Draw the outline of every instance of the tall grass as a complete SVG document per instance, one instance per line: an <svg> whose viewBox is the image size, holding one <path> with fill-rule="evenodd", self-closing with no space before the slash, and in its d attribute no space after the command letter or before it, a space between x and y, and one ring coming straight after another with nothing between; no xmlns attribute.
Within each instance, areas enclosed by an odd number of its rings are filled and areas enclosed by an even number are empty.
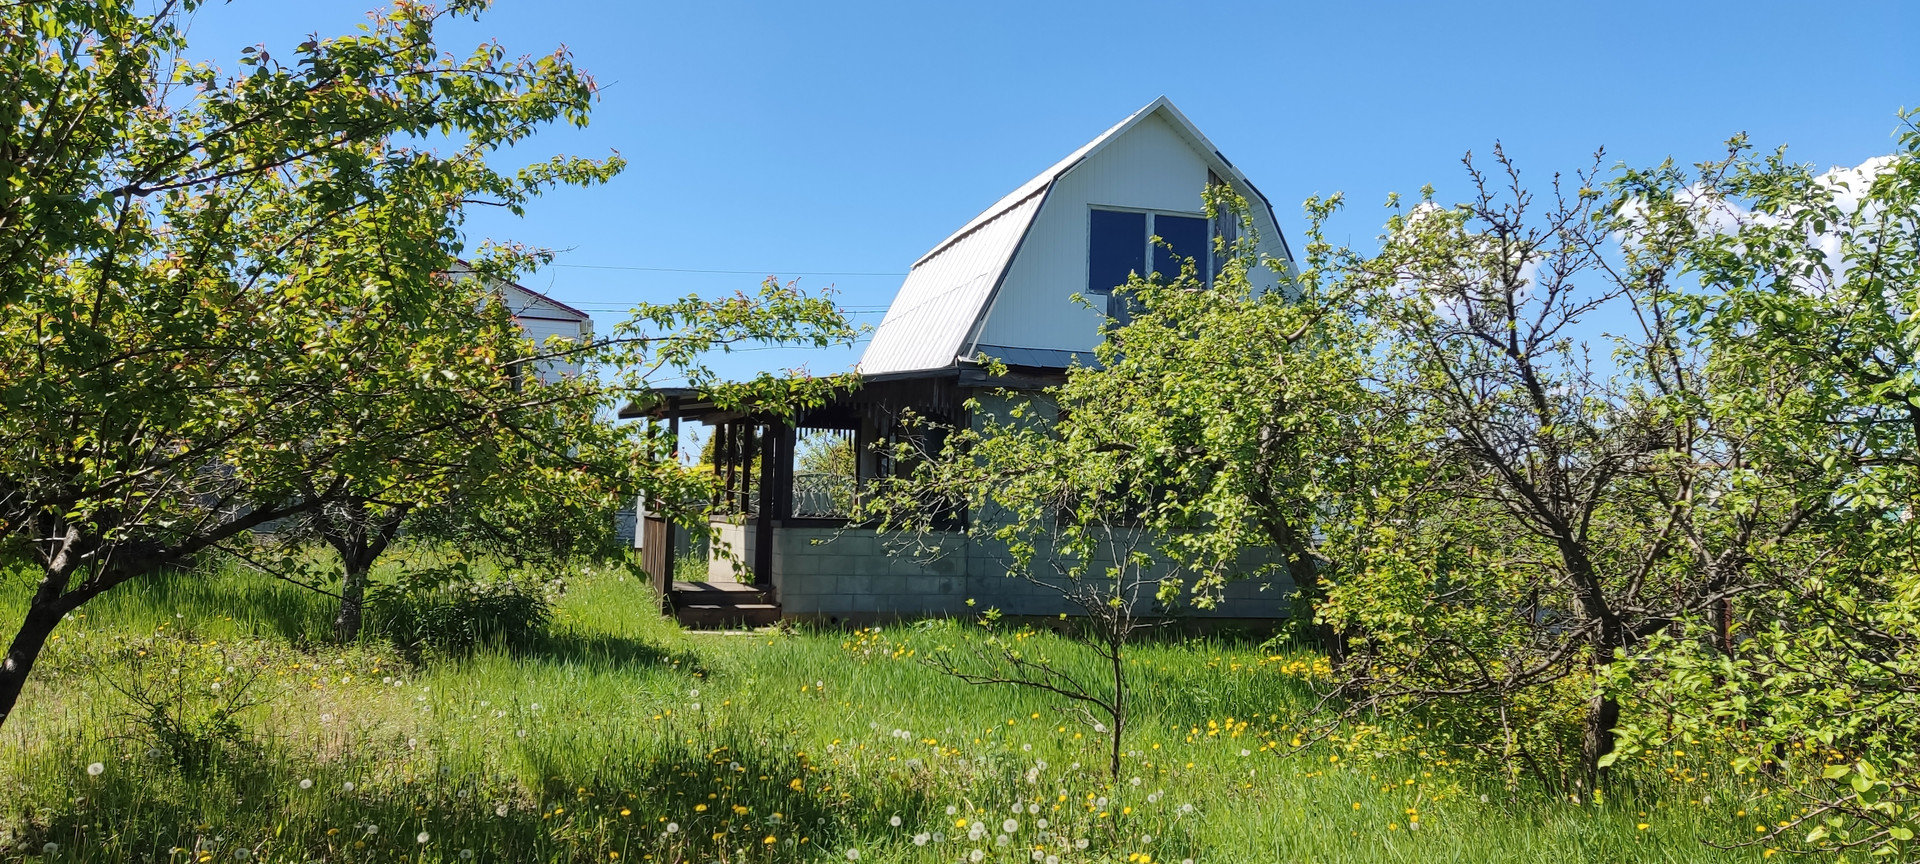
<svg viewBox="0 0 1920 864"><path fill-rule="evenodd" d="M1741 840L1772 801L1689 753L1643 771L1598 802L1506 789L1439 742L1387 730L1359 730L1291 757L1291 722L1308 704L1317 657L1218 638L1145 643L1132 655L1135 702L1122 779L1107 777L1100 738L1035 691L970 687L930 671L919 659L964 637L964 625L940 621L855 632L825 630L733 636L682 632L661 616L645 582L613 571L573 575L551 636L533 648L411 663L378 640L341 648L324 643L333 611L326 597L231 569L142 582L110 595L63 625L18 713L0 733L0 857L16 861L847 861L1365 861L1692 861L1760 859L1761 849L1723 852L1701 842ZM203 766L173 760L140 718L139 681L178 681L185 703L244 696L240 730ZM1032 650L1080 663L1074 647L1043 633L1029 637ZM6 617L24 607L24 588L7 586Z"/></svg>

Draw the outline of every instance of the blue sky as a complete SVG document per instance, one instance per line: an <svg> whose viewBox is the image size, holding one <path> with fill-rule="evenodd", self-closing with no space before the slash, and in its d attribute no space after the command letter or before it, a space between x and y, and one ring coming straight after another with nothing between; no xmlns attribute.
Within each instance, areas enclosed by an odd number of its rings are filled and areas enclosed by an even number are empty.
<svg viewBox="0 0 1920 864"><path fill-rule="evenodd" d="M543 133L514 158L622 153L631 164L613 185L547 196L523 219L476 213L469 240L508 239L560 249L559 266L539 272L527 285L594 312L603 330L636 301L749 289L764 275L797 276L810 288L834 287L859 321L876 324L910 262L985 206L1156 96L1167 94L1274 202L1284 231L1297 236L1303 198L1343 190L1350 201L1333 238L1366 245L1377 232L1386 194L1434 183L1443 202L1464 196L1463 152L1486 153L1497 139L1534 179L1582 167L1604 145L1606 164L1710 159L1736 131L1822 167L1856 164L1891 149L1896 108L1920 106L1920 2L1909 2L1130 3L798 3L500 0L482 21L448 30L444 44L460 51L494 37L511 53L543 53L565 43L605 89L590 128ZM235 0L201 9L192 28L193 54L227 64L248 44L285 52L305 35L349 32L379 0ZM826 352L764 351L736 354L721 365L732 372L803 365L815 372L841 371L857 359L858 348Z"/></svg>

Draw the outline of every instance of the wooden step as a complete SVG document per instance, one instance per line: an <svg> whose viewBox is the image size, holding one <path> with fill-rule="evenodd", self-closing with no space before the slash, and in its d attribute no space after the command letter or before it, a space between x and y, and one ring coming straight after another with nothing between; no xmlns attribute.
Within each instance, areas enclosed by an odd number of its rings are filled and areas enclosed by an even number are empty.
<svg viewBox="0 0 1920 864"><path fill-rule="evenodd" d="M773 602L771 587L731 582L687 582L675 581L672 586L670 599L677 619L684 627L757 627L775 623L781 619L780 606Z"/></svg>
<svg viewBox="0 0 1920 864"><path fill-rule="evenodd" d="M725 605L743 603L772 603L771 587L732 582L687 582L675 581L672 586L671 593L676 605L691 604L704 604Z"/></svg>
<svg viewBox="0 0 1920 864"><path fill-rule="evenodd" d="M764 603L741 603L737 604L688 604L675 606L676 617L683 627L760 627L776 623L782 618L779 605Z"/></svg>

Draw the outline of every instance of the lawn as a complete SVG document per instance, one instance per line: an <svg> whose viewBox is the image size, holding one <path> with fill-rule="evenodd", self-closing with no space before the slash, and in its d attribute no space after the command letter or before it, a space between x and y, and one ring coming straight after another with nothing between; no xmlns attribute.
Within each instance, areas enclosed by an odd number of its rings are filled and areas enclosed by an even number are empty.
<svg viewBox="0 0 1920 864"><path fill-rule="evenodd" d="M532 649L413 663L379 640L341 649L324 644L332 612L322 596L240 572L152 581L116 592L65 623L0 741L0 859L64 861L1019 861L1023 862L1638 861L1760 860L1760 848L1721 851L1702 841L1733 842L1779 812L1761 788L1720 775L1724 764L1691 753L1637 768L1600 802L1506 786L1441 741L1365 728L1287 756L1320 657L1217 636L1142 643L1130 659L1134 707L1121 777L1108 777L1101 738L1041 692L966 686L923 665L927 652L962 641L971 625L928 621L875 629L732 635L684 632L660 615L645 583L613 570L572 574L550 637ZM1074 646L1035 633L1030 650L1075 661ZM6 585L9 618L24 606L25 586Z"/></svg>

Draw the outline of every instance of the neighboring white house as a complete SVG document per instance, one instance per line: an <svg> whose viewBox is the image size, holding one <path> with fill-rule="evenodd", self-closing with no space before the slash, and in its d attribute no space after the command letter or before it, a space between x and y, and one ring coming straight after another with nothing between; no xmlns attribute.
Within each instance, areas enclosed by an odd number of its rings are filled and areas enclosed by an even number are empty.
<svg viewBox="0 0 1920 864"><path fill-rule="evenodd" d="M827 405L801 412L791 424L778 417L720 410L691 392L669 393L665 405L622 415L697 419L713 427L716 478L722 490L713 522L715 538L748 567L753 592L716 590L737 564L717 556L711 563L714 584L667 585L667 541L646 557L657 582L688 619L709 622L806 618L838 621L948 614L994 606L1010 614L1050 615L1073 611L1052 594L1004 577L1004 556L955 532L942 559L923 563L890 552L874 532L848 528L843 514L820 512L831 488L847 488L891 470L872 445L918 433L898 422L904 411L958 425L977 422L964 407L972 397L991 407L997 390L1035 390L1061 383L1070 365L1090 363L1106 316L1125 314L1123 306L1089 308L1074 295L1097 300L1134 273L1175 275L1180 260L1191 256L1207 280L1216 266L1212 238L1237 236L1233 219L1207 220L1202 197L1210 185L1227 185L1249 202L1261 252L1290 268L1292 258L1267 200L1169 100L1160 97L993 204L916 260L859 363L863 386ZM1285 617L1289 585L1233 584L1226 604L1203 614L1214 618L1269 619ZM796 472L796 453L838 440L854 442L858 474L841 487L823 487L813 472ZM977 361L982 353L1005 364L1003 376ZM1277 274L1261 271L1255 283L1277 284ZM1149 242L1155 235L1172 244L1171 252Z"/></svg>
<svg viewBox="0 0 1920 864"><path fill-rule="evenodd" d="M593 323L589 314L541 293L511 282L489 280L495 294L528 338L551 351L563 351L561 347L548 341L554 337L581 345L591 342L593 335ZM580 374L582 366L576 357L562 355L540 363L537 374L542 381L548 382ZM450 272L455 278L470 278L475 273L463 262L457 262Z"/></svg>

